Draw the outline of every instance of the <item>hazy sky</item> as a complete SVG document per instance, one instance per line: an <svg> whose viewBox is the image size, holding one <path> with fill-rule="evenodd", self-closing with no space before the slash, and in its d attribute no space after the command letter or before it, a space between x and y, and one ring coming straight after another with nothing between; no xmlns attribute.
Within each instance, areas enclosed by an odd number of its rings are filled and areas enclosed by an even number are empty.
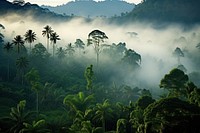
<svg viewBox="0 0 200 133"><path fill-rule="evenodd" d="M29 2L33 4L44 5L49 5L53 6L65 4L70 1L73 1L71 0L25 0L25 2ZM137 4L141 2L143 0L123 0L126 1L130 3L134 3ZM94 0L97 1L104 1L102 0ZM7 0L10 1L14 1L12 0Z"/></svg>

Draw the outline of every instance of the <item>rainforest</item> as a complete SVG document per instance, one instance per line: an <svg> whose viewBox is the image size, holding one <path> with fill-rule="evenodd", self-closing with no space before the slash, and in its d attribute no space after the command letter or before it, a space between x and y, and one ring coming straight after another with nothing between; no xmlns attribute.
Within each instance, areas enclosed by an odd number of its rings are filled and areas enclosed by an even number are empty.
<svg viewBox="0 0 200 133"><path fill-rule="evenodd" d="M0 1L0 47L0 133L200 133L200 127L200 22L200 16L195 12L186 20L188 15L179 15L183 9L185 14L194 6L192 12L199 10L194 7L198 4L191 0L193 5L188 5L187 1L179 1L163 0L163 2L156 0L146 0L137 5L132 12L109 18L102 17L88 18L73 15L69 16L53 13L34 4L24 3L20 0L16 0L12 3L5 0ZM180 10L172 9L174 4L180 5ZM176 12L176 14L171 14L171 12ZM158 8L160 6L162 10Z"/></svg>

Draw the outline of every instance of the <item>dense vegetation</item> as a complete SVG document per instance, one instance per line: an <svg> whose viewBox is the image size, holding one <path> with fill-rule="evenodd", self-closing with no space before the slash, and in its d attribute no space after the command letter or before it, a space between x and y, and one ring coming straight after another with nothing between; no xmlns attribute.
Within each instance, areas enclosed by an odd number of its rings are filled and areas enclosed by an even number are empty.
<svg viewBox="0 0 200 133"><path fill-rule="evenodd" d="M165 93L156 96L152 95L150 90L137 86L133 87L123 84L123 79L133 71L136 76L142 61L140 54L129 48L128 50L125 43L114 44L107 44L106 39L110 38L102 31L98 30L94 30L88 33L88 40L84 41L78 38L74 43L70 43L65 47L57 47L56 44L61 38L48 24L40 33L46 38L47 42L39 43L35 43L37 34L33 30L24 31L24 36L18 35L11 41L5 39L2 33L0 35L0 96L0 132L23 133L47 132L58 133L70 132L71 133L101 133L105 132L128 133L138 132L139 133L166 133L181 132L190 133L200 133L199 123L200 117L200 90L189 78L184 72L184 66L173 69L160 80L160 88L165 88ZM180 48L176 48L174 53L180 64L180 57L184 56ZM1 29L6 28L1 24Z"/></svg>
<svg viewBox="0 0 200 133"><path fill-rule="evenodd" d="M161 0L142 0L144 1L140 4L136 5L136 7L129 13L123 17L120 17L119 19L120 23L122 21L126 23L127 22L137 21L150 22L154 22L157 24L162 25L168 23L176 23L189 24L193 24L200 23L200 19L199 14L200 10L198 4L199 6L200 2L199 0Z"/></svg>
<svg viewBox="0 0 200 133"><path fill-rule="evenodd" d="M171 53L177 60L178 66L166 73L160 81L159 86L148 86L145 80L138 81L139 71L143 70L141 66L143 60L143 56L132 49L127 48L126 43L121 42L110 44L106 41L110 37L101 30L94 30L87 34L88 40L75 39L75 42L64 45L58 47L57 43L62 39L51 26L46 25L40 33L31 30L24 31L24 35L17 35L11 39L7 35L4 25L0 24L0 132L3 133L44 133L50 132L55 133L102 133L106 132L127 133L199 133L200 129L199 125L200 119L200 88L199 69L193 72L189 73L182 63L182 58L189 57L195 68L200 65L199 54L193 52L186 48L176 47ZM120 17L120 21L139 20L156 20L159 22L177 22L194 23L199 22L198 11L198 1L191 1L181 0L181 2L169 0L162 1L156 0L145 0L142 4L138 5L135 10L126 16ZM33 16L40 20L49 21L56 18L59 21L63 19L66 20L66 16L54 14L36 5L21 3L17 0L14 5L4 0L1 0L0 16L5 14L14 12L17 14L21 14L26 11L30 11ZM183 36L174 41L174 44L181 44L187 42L188 48L193 46ZM45 38L47 42L38 42L39 38L39 34ZM198 33L193 32L191 36L194 40L199 37ZM194 44L196 49L200 48L200 42ZM131 85L126 82L126 79L133 83ZM131 34L138 34L134 32ZM133 85L138 82L139 84Z"/></svg>

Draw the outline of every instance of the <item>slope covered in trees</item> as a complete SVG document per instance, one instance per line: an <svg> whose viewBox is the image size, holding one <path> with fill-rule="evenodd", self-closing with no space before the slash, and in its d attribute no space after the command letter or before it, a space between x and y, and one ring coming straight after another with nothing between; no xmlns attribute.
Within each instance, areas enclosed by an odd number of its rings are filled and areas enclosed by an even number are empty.
<svg viewBox="0 0 200 133"><path fill-rule="evenodd" d="M145 0L145 1L135 7L134 10L127 15L121 18L124 22L140 21L149 22L155 22L159 24L166 23L176 23L191 24L200 23L200 17L199 15L200 9L198 5L200 5L200 1L198 0Z"/></svg>

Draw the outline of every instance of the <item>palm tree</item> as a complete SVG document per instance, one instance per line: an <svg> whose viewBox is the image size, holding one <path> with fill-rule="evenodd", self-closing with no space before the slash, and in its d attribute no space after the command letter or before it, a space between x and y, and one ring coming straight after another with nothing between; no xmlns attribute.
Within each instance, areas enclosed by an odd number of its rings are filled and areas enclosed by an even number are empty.
<svg viewBox="0 0 200 133"><path fill-rule="evenodd" d="M94 99L94 97L95 96L91 95L86 96L83 92L79 92L78 94L72 95L68 95L64 98L63 103L71 108L72 111L77 112L78 110L83 112L90 106Z"/></svg>
<svg viewBox="0 0 200 133"><path fill-rule="evenodd" d="M56 55L57 55L59 59L63 59L64 58L66 53L64 49L61 47L57 49L57 51Z"/></svg>
<svg viewBox="0 0 200 133"><path fill-rule="evenodd" d="M36 35L35 32L31 31L33 30L29 30L25 33L24 37L25 35L25 42L31 43L30 44L30 50L31 52L31 47L32 41L33 43L36 39Z"/></svg>
<svg viewBox="0 0 200 133"><path fill-rule="evenodd" d="M105 33L99 30L93 30L93 31L89 33L88 38L88 45L94 44L94 49L96 53L97 57L97 67L99 63L99 54L101 53L102 47L105 45L99 45L104 42L105 39L109 39L108 38Z"/></svg>
<svg viewBox="0 0 200 133"><path fill-rule="evenodd" d="M24 47L24 43L23 38L21 35L17 35L12 42L13 42L13 44L17 46L17 51L19 55L20 49L20 47Z"/></svg>
<svg viewBox="0 0 200 133"><path fill-rule="evenodd" d="M50 35L50 39L53 44L53 56L54 58L55 45L58 39L59 40L60 40L59 35L58 36L56 32L55 32Z"/></svg>
<svg viewBox="0 0 200 133"><path fill-rule="evenodd" d="M69 56L72 56L74 53L75 52L74 47L73 48L71 43L70 43L67 45L66 52Z"/></svg>
<svg viewBox="0 0 200 133"><path fill-rule="evenodd" d="M113 110L112 111L111 106L109 102L108 103L108 99L107 99L101 104L102 103L97 103L95 109L95 113L96 111L94 118L94 120L98 120L102 122L103 133L104 133L106 129L105 125L106 127L106 118L112 117L111 116L111 114Z"/></svg>
<svg viewBox="0 0 200 133"><path fill-rule="evenodd" d="M4 48L6 51L8 55L8 62L7 66L8 64L7 69L7 80L9 81L10 70L10 66L9 53L12 49L13 48L11 43L9 42L7 42L4 46Z"/></svg>
<svg viewBox="0 0 200 133"><path fill-rule="evenodd" d="M31 124L24 122L23 124L25 127L19 132L22 133L49 133L51 132L47 129L45 129L45 125L46 123L44 119L42 119L40 120L31 122L33 123Z"/></svg>
<svg viewBox="0 0 200 133"><path fill-rule="evenodd" d="M29 64L29 63L28 59L25 57L21 57L19 58L18 58L16 62L17 68L21 73L21 77L22 83L23 86L23 82L24 80L23 79L26 67L27 68Z"/></svg>
<svg viewBox="0 0 200 133"><path fill-rule="evenodd" d="M52 28L48 25L46 27L45 25L43 32L42 30L42 35L47 37L47 50L49 53L49 42L50 36L53 32Z"/></svg>
<svg viewBox="0 0 200 133"><path fill-rule="evenodd" d="M127 121L126 119L118 119L116 129L116 133L126 133L126 129Z"/></svg>
<svg viewBox="0 0 200 133"><path fill-rule="evenodd" d="M39 110L39 91L40 91L42 87L40 81L40 77L39 73L36 69L32 68L28 73L26 73L25 77L29 82L31 84L31 88L36 94L36 112L38 116Z"/></svg>
<svg viewBox="0 0 200 133"><path fill-rule="evenodd" d="M23 127L23 123L28 121L26 120L31 117L30 116L34 113L32 112L25 112L26 101L24 100L23 100L21 101L17 104L17 107L12 107L11 109L10 116L2 118L4 119L2 120L9 121L11 123L13 123L12 127L10 128L10 132L15 133L19 133L19 132Z"/></svg>

